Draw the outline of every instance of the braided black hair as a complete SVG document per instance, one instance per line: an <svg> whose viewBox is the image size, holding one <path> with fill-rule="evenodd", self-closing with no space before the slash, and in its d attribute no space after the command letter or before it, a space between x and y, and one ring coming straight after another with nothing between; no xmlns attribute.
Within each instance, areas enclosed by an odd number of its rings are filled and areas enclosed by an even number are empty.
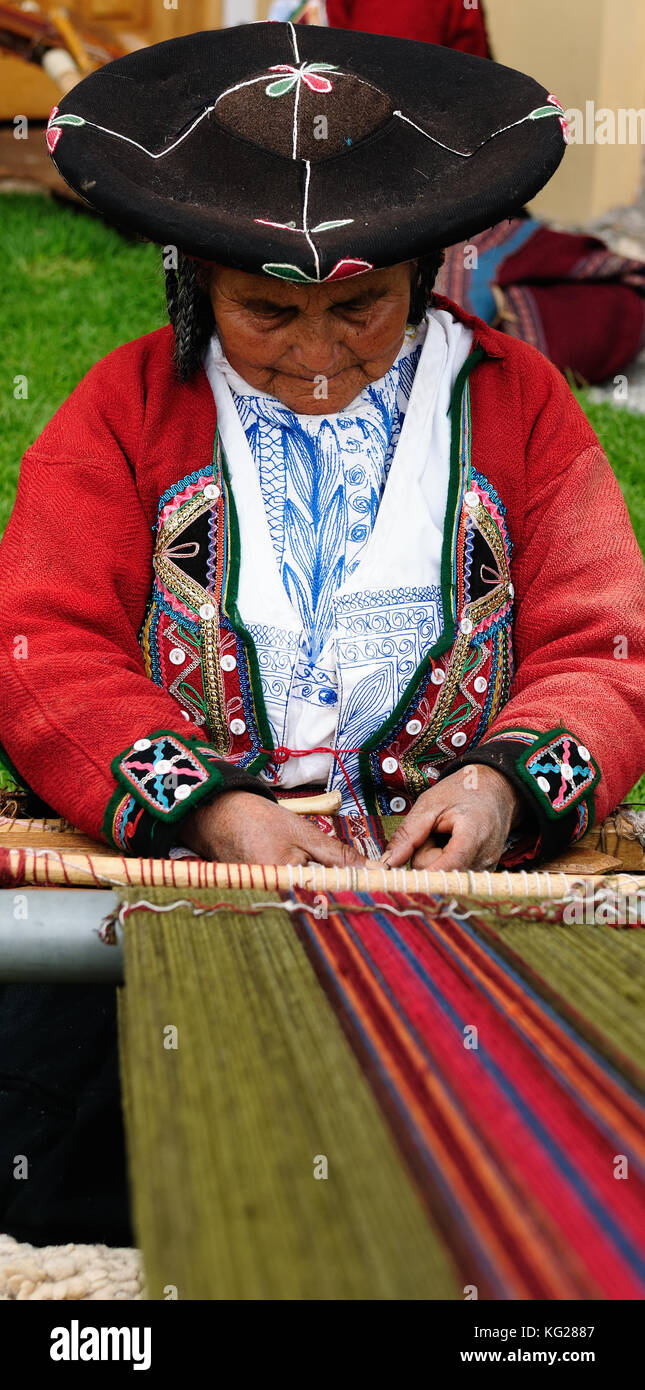
<svg viewBox="0 0 645 1390"><path fill-rule="evenodd" d="M433 290L437 276L445 258L444 250L438 250L418 258L417 265L417 271L412 287L408 320L412 326L416 326L422 321L430 306Z"/></svg>
<svg viewBox="0 0 645 1390"><path fill-rule="evenodd" d="M207 269L179 252L177 268L165 267L166 296L169 316L175 334L174 359L175 371L180 381L187 382L200 366L203 352L216 325L207 286ZM429 307L436 278L444 259L444 252L439 250L419 258L410 298L409 323L415 326L421 322Z"/></svg>
<svg viewBox="0 0 645 1390"><path fill-rule="evenodd" d="M166 296L169 318L174 330L174 364L176 373L180 381L185 382L191 378L200 366L203 352L212 334L215 324L211 302L206 286L204 268L179 251L177 268L165 267Z"/></svg>

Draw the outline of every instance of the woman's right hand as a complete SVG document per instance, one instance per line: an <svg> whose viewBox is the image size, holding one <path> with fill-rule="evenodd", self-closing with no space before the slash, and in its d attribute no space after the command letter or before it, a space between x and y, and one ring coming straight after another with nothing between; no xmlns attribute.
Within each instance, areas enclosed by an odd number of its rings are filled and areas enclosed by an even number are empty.
<svg viewBox="0 0 645 1390"><path fill-rule="evenodd" d="M365 864L365 860L353 847L322 831L305 816L296 814L260 795L239 790L219 793L211 803L198 807L182 821L180 834L183 842L203 859L230 863L292 865L305 864L310 861L329 867Z"/></svg>

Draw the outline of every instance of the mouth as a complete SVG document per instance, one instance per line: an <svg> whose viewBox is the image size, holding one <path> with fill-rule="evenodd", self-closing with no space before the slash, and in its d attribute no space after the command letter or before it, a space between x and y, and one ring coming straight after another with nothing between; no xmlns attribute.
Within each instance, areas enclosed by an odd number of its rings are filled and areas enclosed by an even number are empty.
<svg viewBox="0 0 645 1390"><path fill-rule="evenodd" d="M329 382L334 380L352 368L346 367L334 373L320 373L310 376L299 373L292 373L281 370L280 375L285 376L294 381L306 382L310 384L319 383L321 379Z"/></svg>

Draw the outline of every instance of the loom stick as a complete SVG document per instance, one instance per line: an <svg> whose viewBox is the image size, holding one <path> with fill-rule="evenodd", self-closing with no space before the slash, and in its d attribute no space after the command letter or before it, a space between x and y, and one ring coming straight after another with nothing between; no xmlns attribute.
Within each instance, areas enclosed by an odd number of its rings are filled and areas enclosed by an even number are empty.
<svg viewBox="0 0 645 1390"><path fill-rule="evenodd" d="M571 891L572 885L601 884L626 896L645 891L645 875L624 874L612 875L550 873L546 871L494 872L386 869L374 861L366 861L366 868L351 866L326 869L321 865L291 866L228 864L192 859L173 860L128 858L109 853L89 853L53 848L0 848L0 868L5 886L26 884L43 885L60 884L103 887L115 884L201 888L215 886L222 887L288 890L295 886L321 891L355 890L470 895L486 899L561 898Z"/></svg>

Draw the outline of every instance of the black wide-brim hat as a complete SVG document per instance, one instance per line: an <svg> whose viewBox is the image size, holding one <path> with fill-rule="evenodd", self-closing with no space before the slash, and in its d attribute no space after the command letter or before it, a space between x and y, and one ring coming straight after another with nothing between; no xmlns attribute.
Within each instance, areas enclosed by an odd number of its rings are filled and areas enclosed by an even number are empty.
<svg viewBox="0 0 645 1390"><path fill-rule="evenodd" d="M566 129L561 104L533 78L488 60L429 44L332 29L267 23L197 33L158 44L108 63L75 86L51 112L46 143L62 176L90 205L125 228L198 258L301 282L330 280L407 260L466 238L519 210L551 178L565 151Z"/></svg>

